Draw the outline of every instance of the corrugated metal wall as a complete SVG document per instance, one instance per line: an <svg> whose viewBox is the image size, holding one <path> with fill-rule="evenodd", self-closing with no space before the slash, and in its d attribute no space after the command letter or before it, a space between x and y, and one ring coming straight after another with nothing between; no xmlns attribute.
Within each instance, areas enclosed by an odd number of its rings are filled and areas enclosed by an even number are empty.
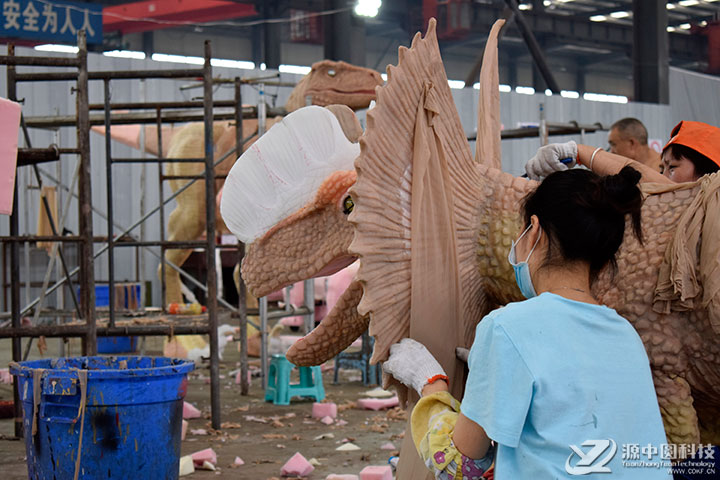
<svg viewBox="0 0 720 480"><path fill-rule="evenodd" d="M691 120L705 122L720 127L720 79L716 76L705 75L676 68L670 68L670 102L673 125L682 120Z"/></svg>
<svg viewBox="0 0 720 480"><path fill-rule="evenodd" d="M543 102L548 122L560 122L601 123L607 126L621 117L632 116L639 118L647 125L651 138L665 139L673 124L669 106L638 104L614 104L568 99L554 96L501 93L501 119L505 128L515 128L522 123L537 123L539 119L539 105ZM144 198L146 211L158 205L158 171L155 165L133 165L114 165L114 212L116 225L127 226L141 217L140 199ZM74 114L75 102L71 81L20 85L18 96L25 99L23 110L26 116ZM201 94L201 89L179 90L191 82L174 80L119 80L112 83L112 102L152 100L157 101L188 100ZM134 248L116 250L116 281L153 280L153 304L159 304L159 285L156 279L157 259L146 253L144 270L137 272ZM20 233L35 233L40 199L37 190L27 189L26 185L35 183L28 168L20 168L18 177L19 189ZM93 134L91 138L93 206L102 212L106 212L105 150L103 137ZM505 170L515 174L524 173L523 166L540 145L539 138L503 141L503 165ZM143 60L118 59L92 54L88 57L90 71L107 70L156 69L186 68L186 66ZM478 90L465 89L452 91L466 132L475 131ZM42 147L52 143L68 146L75 146L75 128L62 128L55 132L31 130L33 147ZM41 165L41 169L60 179L63 184L69 185L76 163L75 159L68 157L62 162ZM33 249L30 256L30 274L33 281L40 281L45 273L47 254ZM270 86L265 89L269 102L283 105L292 88ZM214 68L214 77L267 76L267 72ZM144 239L159 239L158 217L154 216L145 224ZM91 103L103 103L102 82L93 81L89 93ZM606 146L607 132L585 135L584 141L591 145ZM107 257L102 255L96 262L96 277L100 280L107 280ZM72 201L66 228L77 233L77 203ZM106 235L107 221L95 212L93 218L95 235ZM126 157L141 156L138 152L114 142L113 155ZM253 86L243 86L243 104L254 104L257 100L257 92ZM214 93L216 99L232 99L233 87L217 86ZM279 80L296 82L301 76L284 73ZM572 137L551 137L552 143L572 139L581 142L580 135ZM29 299L40 293L37 287L23 293L23 298ZM0 235L8 234L8 221L0 221ZM3 70L0 74L0 92L6 92L5 76ZM39 55L34 50L18 49L17 55ZM59 209L64 203L66 192L60 192ZM171 202L166 208L166 214L170 214L174 206ZM26 68L20 71L46 71ZM166 184L164 196L171 193ZM25 268L20 269L24 280ZM55 304L52 297L47 304Z"/></svg>

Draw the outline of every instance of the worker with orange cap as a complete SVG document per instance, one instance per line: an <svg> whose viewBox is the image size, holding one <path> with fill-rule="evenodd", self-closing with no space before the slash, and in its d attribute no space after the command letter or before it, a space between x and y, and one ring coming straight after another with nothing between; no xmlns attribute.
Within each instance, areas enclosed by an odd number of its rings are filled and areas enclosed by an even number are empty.
<svg viewBox="0 0 720 480"><path fill-rule="evenodd" d="M642 173L642 181L662 183L678 183L695 181L704 175L720 170L720 128L702 122L690 121L682 121L671 131L671 137L663 149L662 156L662 175L649 167L627 158L607 152L602 149L584 145L578 145L573 141L557 144L552 144L541 147L536 154L525 166L528 176L533 179L539 179L548 175L554 171L565 170L577 164L583 165L601 175L615 174L628 164Z"/></svg>

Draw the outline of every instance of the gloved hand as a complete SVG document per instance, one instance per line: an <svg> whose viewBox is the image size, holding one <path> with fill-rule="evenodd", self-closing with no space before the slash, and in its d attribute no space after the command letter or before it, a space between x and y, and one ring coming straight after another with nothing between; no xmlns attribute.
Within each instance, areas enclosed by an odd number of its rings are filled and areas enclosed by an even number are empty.
<svg viewBox="0 0 720 480"><path fill-rule="evenodd" d="M566 143L550 144L542 147L537 151L536 155L527 162L525 169L528 177L534 180L538 180L556 171L566 170L575 166L578 153L577 149L577 145L573 140Z"/></svg>
<svg viewBox="0 0 720 480"><path fill-rule="evenodd" d="M424 386L440 378L447 381L448 377L442 367L424 345L410 338L406 338L391 346L389 358L382 364L383 370L402 383L414 389L421 395Z"/></svg>

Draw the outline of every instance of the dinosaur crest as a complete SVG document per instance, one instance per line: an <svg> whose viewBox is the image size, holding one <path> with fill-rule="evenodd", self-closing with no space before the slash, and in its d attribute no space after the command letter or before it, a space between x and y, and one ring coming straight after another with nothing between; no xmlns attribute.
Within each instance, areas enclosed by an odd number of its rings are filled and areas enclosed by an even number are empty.
<svg viewBox="0 0 720 480"><path fill-rule="evenodd" d="M229 229L243 242L249 243L263 236L271 227L313 200L315 193L328 175L339 170L352 170L352 163L359 152L359 146L349 141L335 115L325 108L312 106L301 109L290 114L272 128L243 154L234 165L227 178L221 204L222 215ZM242 209L233 207L242 204Z"/></svg>
<svg viewBox="0 0 720 480"><path fill-rule="evenodd" d="M373 361L386 359L390 345L408 336L424 343L444 367L451 379L450 384L461 388L462 372L449 345L463 345L466 319L466 304L472 296L472 289L467 285L472 274L464 265L472 265L474 209L479 195L476 169L448 85L437 42L433 19L424 39L417 33L410 49L399 47L399 65L387 67L388 83L377 91L377 105L367 113L368 125L365 135L360 139L361 155L355 163L358 179L351 191L356 207L349 219L357 226L350 251L360 256L361 262L358 278L365 288L358 312L371 315L370 332L376 339Z"/></svg>

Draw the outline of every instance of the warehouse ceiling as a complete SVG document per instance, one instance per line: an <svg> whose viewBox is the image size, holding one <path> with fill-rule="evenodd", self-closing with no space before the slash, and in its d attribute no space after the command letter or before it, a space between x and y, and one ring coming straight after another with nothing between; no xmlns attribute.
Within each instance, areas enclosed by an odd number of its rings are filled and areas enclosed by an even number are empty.
<svg viewBox="0 0 720 480"><path fill-rule="evenodd" d="M384 0L376 17L364 19L368 46L372 41L380 52L368 52L367 66L380 68L390 61L399 44L407 45L415 32L423 30L430 16L438 17L442 55L467 64L461 75L466 82L473 77L479 61L478 57L492 23L499 17L509 20L500 43L500 58L506 70L514 64L532 65L532 57L518 27L518 13L528 26L551 67L560 71L603 72L629 78L632 74L633 42L633 0ZM256 14L232 18L221 11L214 17L189 15L176 22L157 23L152 29L210 33L231 38L260 38L255 30L263 28L262 20L287 18L298 12L321 13L320 22L331 16L333 11L352 8L354 0L229 0L225 2L254 7ZM707 29L720 19L720 0L680 0L666 3L669 56L670 65L702 72L708 69ZM108 32L105 49L118 48L129 33ZM120 0L107 0L96 2L113 8L132 3ZM281 42L290 42L290 25L282 22ZM205 8L213 1L184 0L185 4L196 4L198 9ZM250 28L248 22L260 23ZM519 10L510 9L516 2ZM148 4L154 2L135 2L135 4ZM283 63L293 63L289 58ZM204 21L192 21L200 17Z"/></svg>

